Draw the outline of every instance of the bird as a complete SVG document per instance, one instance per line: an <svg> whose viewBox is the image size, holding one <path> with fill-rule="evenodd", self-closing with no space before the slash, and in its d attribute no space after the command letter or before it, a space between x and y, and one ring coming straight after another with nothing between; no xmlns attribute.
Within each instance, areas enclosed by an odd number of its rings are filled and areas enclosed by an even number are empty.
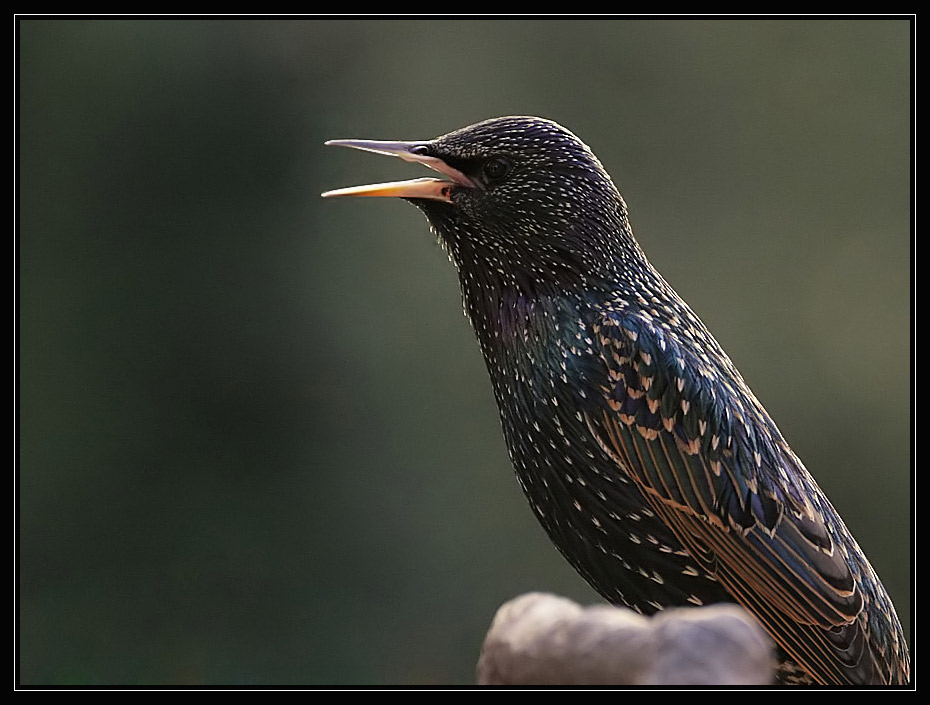
<svg viewBox="0 0 930 705"><path fill-rule="evenodd" d="M662 609L730 602L742 605L771 635L778 653L777 684L861 685L910 683L910 656L898 616L884 586L841 518L708 328L651 264L633 233L626 203L601 162L580 138L551 119L508 115L487 120L423 141L331 140L325 143L391 156L430 168L439 176L332 190L323 197L396 197L418 207L457 271L465 310L486 363L510 460L532 511L558 550L603 599L649 616Z"/></svg>

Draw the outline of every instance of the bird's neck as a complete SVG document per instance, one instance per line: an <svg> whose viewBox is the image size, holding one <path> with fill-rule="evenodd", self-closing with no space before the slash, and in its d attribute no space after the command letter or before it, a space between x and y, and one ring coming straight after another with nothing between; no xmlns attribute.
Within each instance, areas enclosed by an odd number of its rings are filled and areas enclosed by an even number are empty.
<svg viewBox="0 0 930 705"><path fill-rule="evenodd" d="M570 344L594 318L607 302L625 290L634 290L646 280L662 282L629 233L628 238L614 253L606 249L570 250L544 249L528 252L505 252L472 244L454 249L453 260L457 266L466 311L486 357L523 353L531 356L534 349L551 350L554 343ZM637 284L627 281L632 276Z"/></svg>
<svg viewBox="0 0 930 705"><path fill-rule="evenodd" d="M578 289L569 293L558 287L536 282L534 286L505 285L498 281L493 285L462 277L461 281L466 312L472 324L493 379L516 375L524 380L551 376L554 369L563 367L565 361L559 352L580 346L596 310L598 301L603 301L606 295L599 291Z"/></svg>

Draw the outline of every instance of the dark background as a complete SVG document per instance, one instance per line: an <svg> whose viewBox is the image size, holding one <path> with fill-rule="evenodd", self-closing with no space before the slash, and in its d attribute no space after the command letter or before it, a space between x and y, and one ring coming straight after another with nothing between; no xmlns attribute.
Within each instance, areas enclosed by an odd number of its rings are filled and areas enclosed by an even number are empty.
<svg viewBox="0 0 930 705"><path fill-rule="evenodd" d="M341 186L426 175L410 164L321 145L330 138L425 139L494 115L537 114L562 122L592 147L624 192L639 240L655 264L709 325L839 510L884 581L911 636L910 170L912 26L907 20L472 20L23 20L19 21L18 457L19 465L18 583L20 679L29 684L468 684L486 627L500 603L526 590L552 590L587 603L598 600L542 536L512 476L482 360L462 312L455 274L414 207L390 200L322 201L319 192Z"/></svg>

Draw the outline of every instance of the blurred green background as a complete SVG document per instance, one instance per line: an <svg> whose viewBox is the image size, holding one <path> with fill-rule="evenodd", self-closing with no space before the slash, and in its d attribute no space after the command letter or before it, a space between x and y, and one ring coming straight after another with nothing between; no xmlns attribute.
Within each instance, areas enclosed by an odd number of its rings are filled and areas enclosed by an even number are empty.
<svg viewBox="0 0 930 705"><path fill-rule="evenodd" d="M852 529L891 593L910 637L911 599L910 234L911 26L908 21L618 20L581 21L261 20L92 21L23 19L19 23L19 573L20 679L29 684L471 684L480 643L497 606L525 590L552 590L590 604L598 599L546 541L513 479L482 360L462 312L455 274L417 210L397 200L322 201L321 190L425 174L410 164L322 146L330 138L420 139L501 114L537 114L566 124L593 148L624 192L639 240L657 267L709 325Z"/></svg>

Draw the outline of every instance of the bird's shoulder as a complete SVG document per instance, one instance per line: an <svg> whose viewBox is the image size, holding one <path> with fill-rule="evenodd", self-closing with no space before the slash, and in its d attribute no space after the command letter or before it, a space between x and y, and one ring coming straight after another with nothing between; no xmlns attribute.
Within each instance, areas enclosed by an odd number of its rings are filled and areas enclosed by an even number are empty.
<svg viewBox="0 0 930 705"><path fill-rule="evenodd" d="M759 525L770 531L780 519L785 503L803 505L809 496L808 477L776 427L719 344L696 315L671 290L658 297L614 297L604 302L591 326L607 377L601 389L610 412L604 416L649 442L671 445L675 456L706 467L709 471L700 484L714 496L690 496L694 507L703 507L702 514L713 514L739 530ZM687 500L669 487L665 493L678 501ZM656 476L651 484L665 486Z"/></svg>

